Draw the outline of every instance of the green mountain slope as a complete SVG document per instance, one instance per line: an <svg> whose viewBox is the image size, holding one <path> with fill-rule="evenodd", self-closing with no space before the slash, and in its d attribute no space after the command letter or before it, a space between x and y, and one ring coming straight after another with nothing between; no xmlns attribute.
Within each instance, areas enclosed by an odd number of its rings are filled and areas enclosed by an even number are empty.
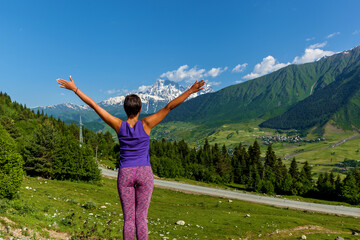
<svg viewBox="0 0 360 240"><path fill-rule="evenodd" d="M319 91L333 82L342 75L349 68L353 68L359 64L360 46L349 51L331 56L320 60L316 62L299 65L291 65L272 73L250 81L225 88L214 93L203 95L184 103L170 113L166 120L169 121L183 121L204 124L208 126L218 126L227 123L241 122L261 118L265 120L283 114L290 108L311 95L315 95Z"/></svg>
<svg viewBox="0 0 360 240"><path fill-rule="evenodd" d="M342 128L349 129L353 126L360 127L360 123L359 119L360 113L360 65L359 48L352 50L352 54L348 53L343 53L336 56L337 60L341 60L347 57L352 57L357 56L357 59L350 64L349 63L342 73L338 75L332 83L324 87L319 89L312 95L296 104L283 114L267 120L259 126L264 127L282 129L307 129L316 126L322 126L331 119L338 123Z"/></svg>
<svg viewBox="0 0 360 240"><path fill-rule="evenodd" d="M349 126L351 123L349 117L353 117L351 113L354 108L346 105L356 94L360 89L360 69L340 75L338 79L327 86L317 91L316 93L300 102L281 115L267 120L259 125L262 127L282 129L306 129L315 126L322 126L327 122L328 122L333 115L343 107L342 114L338 114L338 118L344 122L343 126Z"/></svg>

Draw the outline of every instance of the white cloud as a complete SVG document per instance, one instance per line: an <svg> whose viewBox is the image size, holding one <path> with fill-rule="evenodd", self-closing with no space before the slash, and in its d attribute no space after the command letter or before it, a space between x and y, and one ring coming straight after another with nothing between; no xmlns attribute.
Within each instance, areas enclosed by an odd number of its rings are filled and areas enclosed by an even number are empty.
<svg viewBox="0 0 360 240"><path fill-rule="evenodd" d="M202 78L205 71L205 69L198 69L195 67L194 67L190 69L188 65L182 65L184 66L180 66L177 70L169 71L165 73L164 73L159 77L164 78L166 78L171 81L178 82L185 80L187 82L192 82L201 78Z"/></svg>
<svg viewBox="0 0 360 240"><path fill-rule="evenodd" d="M360 30L355 30L352 34L352 35L356 35L360 33Z"/></svg>
<svg viewBox="0 0 360 240"><path fill-rule="evenodd" d="M312 38L306 38L306 41L311 41L315 39L315 37L310 37Z"/></svg>
<svg viewBox="0 0 360 240"><path fill-rule="evenodd" d="M217 86L221 84L223 82L219 82L213 81L215 82L207 82L207 85L210 86Z"/></svg>
<svg viewBox="0 0 360 240"><path fill-rule="evenodd" d="M313 49L317 48L321 48L327 45L327 41L321 43L317 43L309 46L308 48Z"/></svg>
<svg viewBox="0 0 360 240"><path fill-rule="evenodd" d="M228 69L228 67L220 68L222 67L214 68L213 68L208 71L204 69L198 69L195 67L191 68L190 69L188 65L181 65L177 70L169 71L160 75L161 78L166 78L171 81L177 82L184 81L188 83L193 82L196 80L199 80L205 77L209 76L214 78L220 75L220 74Z"/></svg>
<svg viewBox="0 0 360 240"><path fill-rule="evenodd" d="M122 91L118 89L112 89L110 90L105 91L105 93L110 94L118 93ZM101 89L100 91L102 91Z"/></svg>
<svg viewBox="0 0 360 240"><path fill-rule="evenodd" d="M248 64L246 63L242 64L239 64L235 66L232 70L232 72L239 72L237 73L243 72L246 68Z"/></svg>
<svg viewBox="0 0 360 240"><path fill-rule="evenodd" d="M138 92L146 92L149 88L150 90L151 86L147 86L143 85L138 88Z"/></svg>
<svg viewBox="0 0 360 240"><path fill-rule="evenodd" d="M229 68L227 67L226 67L222 69L220 68L222 67L217 67L219 68L213 68L207 72L204 76L209 76L213 77L213 78L218 76L219 75L223 72L227 70Z"/></svg>
<svg viewBox="0 0 360 240"><path fill-rule="evenodd" d="M291 63L278 63L274 57L269 55L263 59L261 63L256 64L252 72L251 73L244 76L243 79L253 79L259 77L277 70L289 65Z"/></svg>
<svg viewBox="0 0 360 240"><path fill-rule="evenodd" d="M315 61L320 59L326 56L330 56L336 53L332 51L323 50L319 49L327 45L327 41L324 42L313 44L306 48L304 54L301 56L296 56L292 62L292 64L301 64ZM253 70L250 74L246 75L242 78L247 80L256 78L272 72L284 67L290 65L290 63L278 63L275 58L270 55L268 57L264 58L261 63L256 64ZM336 35L341 33L337 32L329 35L331 37ZM236 83L240 83L243 81L235 81ZM234 70L237 66L233 70Z"/></svg>
<svg viewBox="0 0 360 240"><path fill-rule="evenodd" d="M340 34L340 32L335 32L331 34L329 34L326 38L328 39Z"/></svg>
<svg viewBox="0 0 360 240"><path fill-rule="evenodd" d="M306 51L305 52L303 56L299 57L298 56L294 58L293 63L298 64L312 62L321 58L325 56L330 56L336 53L331 51L326 51L318 48L314 49L312 48L308 48L304 50Z"/></svg>
<svg viewBox="0 0 360 240"><path fill-rule="evenodd" d="M110 89L112 90L107 90L106 93L109 94L113 94L117 91L114 89Z"/></svg>

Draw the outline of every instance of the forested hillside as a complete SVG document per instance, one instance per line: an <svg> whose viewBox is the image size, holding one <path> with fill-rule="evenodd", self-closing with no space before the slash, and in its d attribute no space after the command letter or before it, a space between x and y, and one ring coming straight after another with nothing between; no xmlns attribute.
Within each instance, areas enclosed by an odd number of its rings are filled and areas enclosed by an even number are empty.
<svg viewBox="0 0 360 240"><path fill-rule="evenodd" d="M109 158L112 160L116 158L114 149L115 143L110 133L95 133L87 129L83 129L84 142L81 147L79 143L79 127L74 124L67 125L62 121L39 112L35 113L25 106L16 102L12 102L10 97L5 93L0 92L0 127L5 130L0 131L1 139L10 143L13 154L20 154L23 160L23 167L28 175L62 180L67 179L89 181L96 181L100 179L100 172L95 161L95 152L97 148L99 157L104 158ZM1 155L10 154L9 148ZM6 140L8 135L12 140Z"/></svg>

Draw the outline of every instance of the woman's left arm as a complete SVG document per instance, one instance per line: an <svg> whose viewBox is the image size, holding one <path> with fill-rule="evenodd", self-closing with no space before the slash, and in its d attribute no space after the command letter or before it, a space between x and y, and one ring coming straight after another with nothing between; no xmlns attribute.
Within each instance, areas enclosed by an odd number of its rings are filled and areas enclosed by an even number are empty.
<svg viewBox="0 0 360 240"><path fill-rule="evenodd" d="M83 101L89 106L93 109L94 109L97 114L101 117L101 119L111 127L118 133L119 130L121 125L122 120L112 115L102 108L96 103L88 96L79 89L76 86L70 75L70 81L67 81L63 79L57 79L57 81L60 85L61 88L64 88L72 91Z"/></svg>

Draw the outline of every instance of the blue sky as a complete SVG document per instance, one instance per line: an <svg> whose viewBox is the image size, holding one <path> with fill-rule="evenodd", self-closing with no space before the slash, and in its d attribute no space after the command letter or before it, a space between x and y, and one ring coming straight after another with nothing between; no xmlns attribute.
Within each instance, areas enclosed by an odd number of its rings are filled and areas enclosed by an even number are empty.
<svg viewBox="0 0 360 240"><path fill-rule="evenodd" d="M14 100L30 107L57 104L66 102L81 103L74 94L58 87L56 79L72 76L77 85L81 89L96 101L101 101L113 96L122 95L143 85L151 85L159 78L166 78L186 85L198 78L205 78L216 90L269 73L289 64L299 64L313 61L322 56L350 49L360 44L360 1L353 0L331 1L275 1L194 1L41 1L37 1L0 1L0 91L7 92Z"/></svg>

